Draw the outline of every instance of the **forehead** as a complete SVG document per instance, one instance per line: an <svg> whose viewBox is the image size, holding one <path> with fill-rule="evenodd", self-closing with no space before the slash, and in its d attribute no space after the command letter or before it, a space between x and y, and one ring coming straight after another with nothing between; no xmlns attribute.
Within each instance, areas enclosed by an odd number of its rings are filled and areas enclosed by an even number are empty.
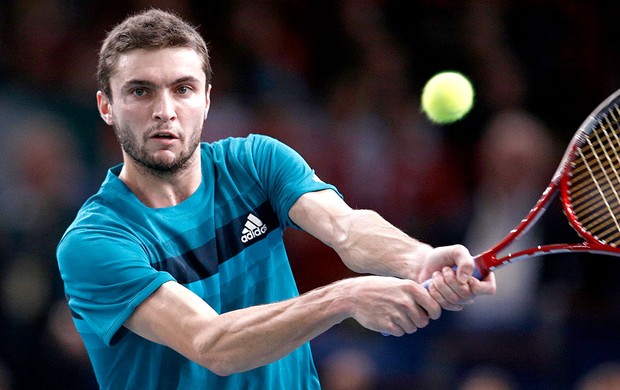
<svg viewBox="0 0 620 390"><path fill-rule="evenodd" d="M189 48L165 48L161 49L135 49L120 55L116 70L110 80L113 87L116 85L121 85L131 80L143 80L159 84L187 77L192 77L202 81L206 81L206 76L204 72L200 56L193 50Z"/></svg>

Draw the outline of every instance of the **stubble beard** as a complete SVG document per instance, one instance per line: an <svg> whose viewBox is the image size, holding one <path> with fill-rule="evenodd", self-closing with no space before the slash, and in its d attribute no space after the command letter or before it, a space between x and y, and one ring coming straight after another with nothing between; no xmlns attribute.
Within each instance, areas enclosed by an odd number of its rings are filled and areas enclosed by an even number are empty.
<svg viewBox="0 0 620 390"><path fill-rule="evenodd" d="M191 138L187 148L181 151L179 155L172 160L167 161L162 159L159 159L150 154L146 147L144 142L140 144L137 138L129 128L124 126L114 126L115 134L118 141L122 149L136 164L137 168L147 174L162 178L168 178L179 174L185 171L189 165L196 149L199 147L201 139L201 128L196 130L191 133Z"/></svg>

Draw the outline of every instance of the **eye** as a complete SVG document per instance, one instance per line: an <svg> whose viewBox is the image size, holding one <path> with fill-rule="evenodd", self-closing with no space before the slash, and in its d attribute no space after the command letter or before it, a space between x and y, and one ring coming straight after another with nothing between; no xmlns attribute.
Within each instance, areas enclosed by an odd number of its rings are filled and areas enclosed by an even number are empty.
<svg viewBox="0 0 620 390"><path fill-rule="evenodd" d="M134 95L138 97L144 96L146 93L146 89L144 88L136 88L131 91L131 93Z"/></svg>
<svg viewBox="0 0 620 390"><path fill-rule="evenodd" d="M182 85L184 86L181 86L177 89L178 93L185 95L186 94L190 93L192 90L192 88L186 85Z"/></svg>

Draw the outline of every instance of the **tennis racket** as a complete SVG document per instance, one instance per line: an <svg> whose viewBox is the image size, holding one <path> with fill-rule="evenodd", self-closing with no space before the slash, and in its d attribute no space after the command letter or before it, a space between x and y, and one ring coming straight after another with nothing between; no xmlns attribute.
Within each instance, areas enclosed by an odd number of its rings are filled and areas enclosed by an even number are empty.
<svg viewBox="0 0 620 390"><path fill-rule="evenodd" d="M573 137L550 183L534 206L524 219L499 242L492 248L474 257L476 267L474 277L481 279L494 269L522 259L549 254L569 252L585 252L620 256L620 90L617 90L598 106L582 124ZM505 254L508 246L533 227L559 193L564 214L570 225L584 241L580 243L561 243L542 245L512 253ZM430 279L422 284L428 288Z"/></svg>

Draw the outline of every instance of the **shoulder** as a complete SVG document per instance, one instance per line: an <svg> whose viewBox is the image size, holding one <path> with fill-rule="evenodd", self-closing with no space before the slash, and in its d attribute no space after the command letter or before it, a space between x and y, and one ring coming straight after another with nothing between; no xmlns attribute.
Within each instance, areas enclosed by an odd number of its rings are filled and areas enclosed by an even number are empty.
<svg viewBox="0 0 620 390"><path fill-rule="evenodd" d="M72 224L70 225L68 230L79 228L84 228L91 229L100 226L117 226L122 225L122 210L130 207L132 202L126 199L121 202L117 194L107 186L104 185L98 193L90 197L82 206L78 212Z"/></svg>
<svg viewBox="0 0 620 390"><path fill-rule="evenodd" d="M131 240L133 236L131 229L124 221L121 215L111 207L107 207L99 197L95 196L89 199L79 211L75 219L67 229L59 241L58 248L58 253L77 252L83 254L88 253L92 253L93 248L100 244L104 244L110 240L118 242Z"/></svg>
<svg viewBox="0 0 620 390"><path fill-rule="evenodd" d="M262 134L251 134L244 137L229 137L214 142L206 143L202 143L201 146L202 151L208 153L215 153L234 150L241 151L259 147L273 147L286 146L282 142L270 136Z"/></svg>
<svg viewBox="0 0 620 390"><path fill-rule="evenodd" d="M126 214L131 213L137 214L139 206L134 202L127 189L120 185L120 180L115 179L111 171L98 192L85 201L81 208L77 212L76 216L63 235L59 243L59 248L73 250L81 245L93 245L99 243L102 237L116 237L116 239L128 239L132 237L131 228L128 224Z"/></svg>
<svg viewBox="0 0 620 390"><path fill-rule="evenodd" d="M210 161L217 165L223 164L228 165L233 164L238 164L244 166L254 166L263 162L286 159L290 156L297 154L294 150L279 140L270 136L259 134L251 134L245 137L231 137L209 143L203 143L201 146L204 161Z"/></svg>

